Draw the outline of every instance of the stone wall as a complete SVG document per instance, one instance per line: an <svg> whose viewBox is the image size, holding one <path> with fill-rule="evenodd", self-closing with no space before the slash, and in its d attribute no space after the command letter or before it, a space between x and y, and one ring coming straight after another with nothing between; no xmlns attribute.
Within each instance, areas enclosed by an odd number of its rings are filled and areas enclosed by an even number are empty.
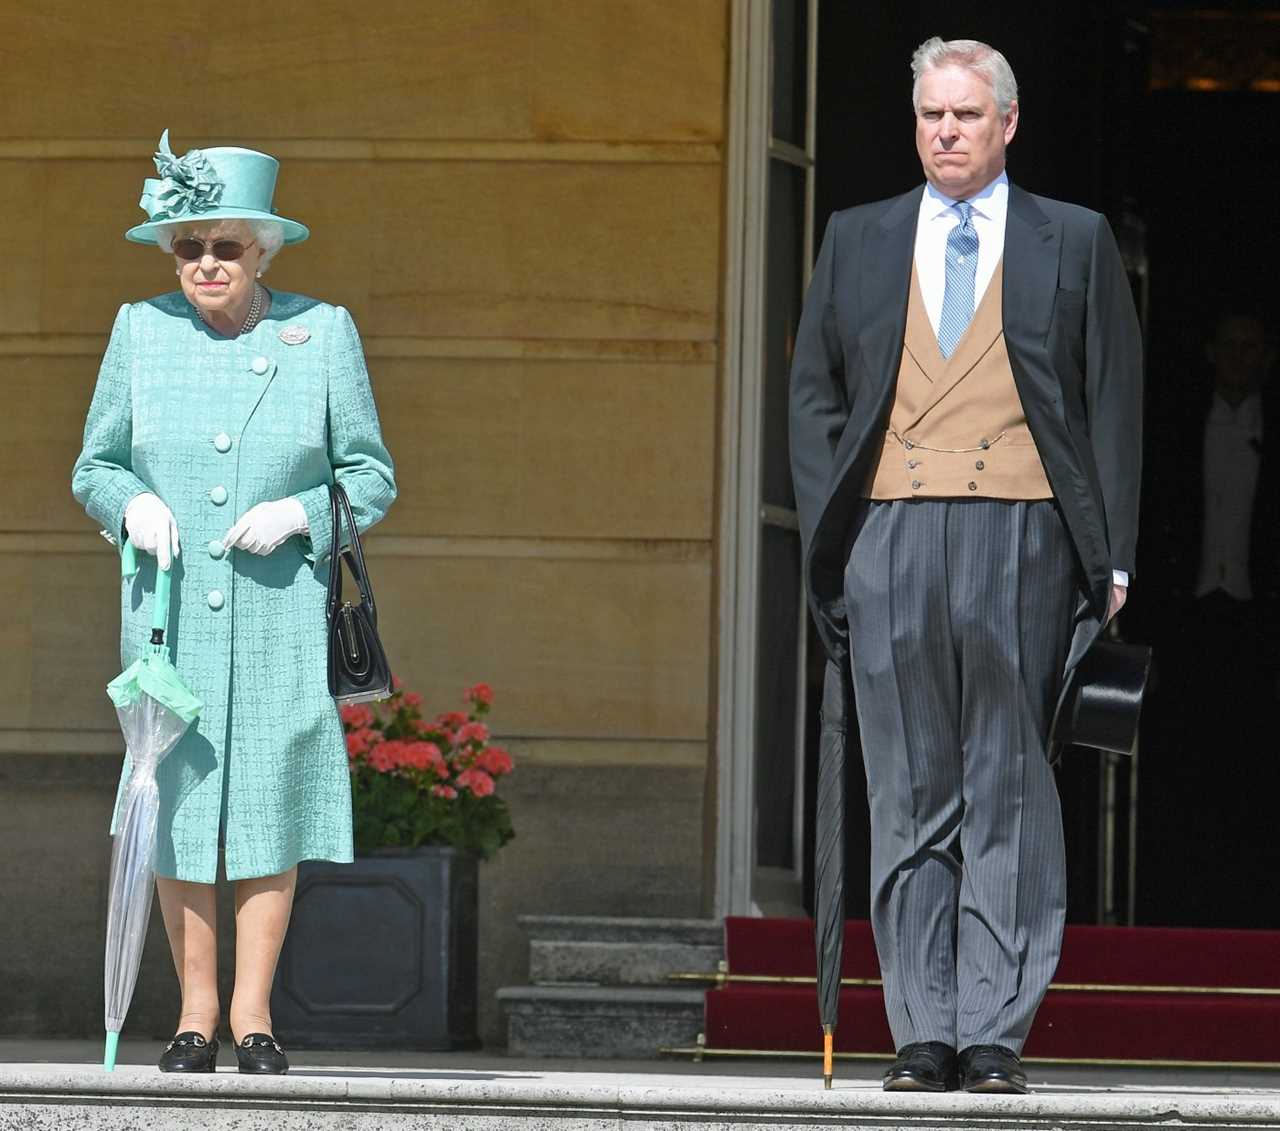
<svg viewBox="0 0 1280 1131"><path fill-rule="evenodd" d="M313 239L281 253L266 282L348 306L361 329L402 497L368 544L390 651L399 675L437 710L453 708L465 683L486 679L496 687L495 728L518 759L508 786L519 838L482 871L482 1030L490 1042L502 1036L492 989L524 978L525 947L514 920L521 912L692 915L705 911L703 819L708 778L714 613L712 580L728 0L381 0L369 7L331 0L258 6L244 24L233 13L135 0L124 18L83 0L0 9L0 37L16 45L0 78L0 206L11 220L0 233L0 387L7 393L0 476L9 487L0 517L0 818L0 1032L90 1034L100 1027L100 972L109 808L121 746L103 686L118 668L115 558L70 496L68 482L105 337L118 304L169 289L173 269L160 253L124 242L160 130L170 128L174 150L236 142L282 158L277 208L310 224ZM174 993L167 955L157 932L130 1027L163 1036L172 1023Z"/></svg>

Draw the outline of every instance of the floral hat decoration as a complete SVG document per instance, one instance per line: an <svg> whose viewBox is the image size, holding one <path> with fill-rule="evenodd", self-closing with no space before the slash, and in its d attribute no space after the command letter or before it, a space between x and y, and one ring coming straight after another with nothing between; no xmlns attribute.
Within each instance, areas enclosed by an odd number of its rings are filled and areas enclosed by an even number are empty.
<svg viewBox="0 0 1280 1131"><path fill-rule="evenodd" d="M280 162L266 153L238 147L219 147L190 150L180 158L170 148L168 129L163 132L154 160L159 177L145 179L140 204L149 220L128 230L125 236L134 243L156 244L156 230L160 225L200 220L231 219L274 221L282 226L286 245L306 240L310 233L305 224L277 215L271 206Z"/></svg>

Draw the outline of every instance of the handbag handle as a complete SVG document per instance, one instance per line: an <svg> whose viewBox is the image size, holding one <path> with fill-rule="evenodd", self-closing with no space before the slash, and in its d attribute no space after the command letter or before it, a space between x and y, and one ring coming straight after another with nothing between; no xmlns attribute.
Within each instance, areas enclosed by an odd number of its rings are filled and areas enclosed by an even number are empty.
<svg viewBox="0 0 1280 1131"><path fill-rule="evenodd" d="M377 614L372 589L366 569L362 547L350 503L344 488L338 482L329 485L333 528L326 619L331 620L342 604L342 583L340 559L345 559L357 586L362 604L367 610L372 623L376 628ZM350 545L342 549L342 526L344 519L350 535Z"/></svg>

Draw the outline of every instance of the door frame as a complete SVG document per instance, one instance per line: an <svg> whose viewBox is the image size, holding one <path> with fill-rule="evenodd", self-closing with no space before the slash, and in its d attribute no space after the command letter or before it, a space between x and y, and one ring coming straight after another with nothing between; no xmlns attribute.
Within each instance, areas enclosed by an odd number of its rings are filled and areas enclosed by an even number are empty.
<svg viewBox="0 0 1280 1131"><path fill-rule="evenodd" d="M772 138L772 3L795 0L731 0L725 211L724 314L721 345L723 361L717 573L718 597L716 716L717 813L714 910L717 916L761 914L755 848L755 786L758 619L763 524L795 527L794 512L762 504L762 405L764 385L764 308L766 289L769 162L778 158L806 169L804 281L808 283L814 234L814 165L818 0L808 0L806 150ZM802 599L799 648L795 663L798 689L793 875L774 877L770 899L795 907L801 890L804 802L805 658L808 616Z"/></svg>

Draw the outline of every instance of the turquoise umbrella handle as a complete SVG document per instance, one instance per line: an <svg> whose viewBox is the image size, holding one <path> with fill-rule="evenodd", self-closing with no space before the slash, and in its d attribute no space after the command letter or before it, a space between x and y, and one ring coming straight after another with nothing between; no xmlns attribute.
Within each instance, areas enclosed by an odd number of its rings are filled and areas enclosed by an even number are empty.
<svg viewBox="0 0 1280 1131"><path fill-rule="evenodd" d="M152 628L161 632L166 631L169 618L169 612L171 585L171 571L157 567L155 589L155 596L152 621Z"/></svg>
<svg viewBox="0 0 1280 1131"><path fill-rule="evenodd" d="M171 571L162 569L157 566L152 624L152 629L164 632L168 628L171 585ZM131 541L126 540L121 549L121 577L128 578L133 576L138 572L137 550Z"/></svg>

